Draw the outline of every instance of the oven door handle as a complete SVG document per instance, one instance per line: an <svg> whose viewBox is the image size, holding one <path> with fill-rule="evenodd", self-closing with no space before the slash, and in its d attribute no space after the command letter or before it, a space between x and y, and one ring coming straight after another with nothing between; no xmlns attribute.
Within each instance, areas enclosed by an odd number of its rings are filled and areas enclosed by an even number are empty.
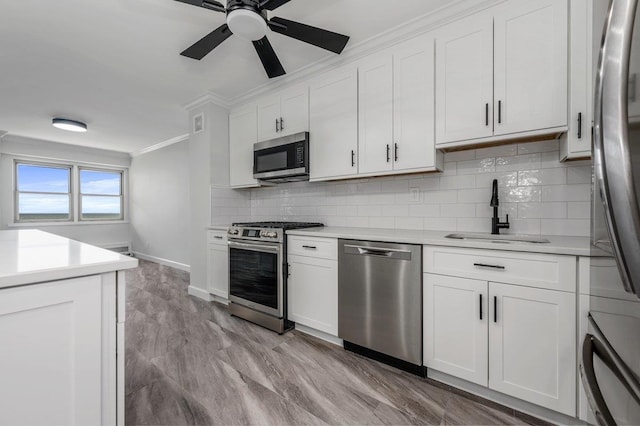
<svg viewBox="0 0 640 426"><path fill-rule="evenodd" d="M281 250L279 245L267 245L248 243L242 243L235 241L228 241L228 246L231 248L237 248L260 252L267 252L271 253L280 254Z"/></svg>

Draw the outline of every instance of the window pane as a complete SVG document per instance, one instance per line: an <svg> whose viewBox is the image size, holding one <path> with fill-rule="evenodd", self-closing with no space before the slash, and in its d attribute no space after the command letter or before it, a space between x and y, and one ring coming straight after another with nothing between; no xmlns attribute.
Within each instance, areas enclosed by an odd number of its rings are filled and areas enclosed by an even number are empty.
<svg viewBox="0 0 640 426"><path fill-rule="evenodd" d="M70 193L70 169L23 164L17 164L17 191L40 192Z"/></svg>
<svg viewBox="0 0 640 426"><path fill-rule="evenodd" d="M80 192L84 194L118 195L121 195L121 173L117 172L111 172L88 170L80 170Z"/></svg>
<svg viewBox="0 0 640 426"><path fill-rule="evenodd" d="M81 215L82 219L107 220L122 219L121 210L121 197L99 196L82 196L82 210Z"/></svg>
<svg viewBox="0 0 640 426"><path fill-rule="evenodd" d="M69 195L47 194L29 194L21 193L18 197L18 220L34 220L38 221L47 220L65 220L69 219Z"/></svg>

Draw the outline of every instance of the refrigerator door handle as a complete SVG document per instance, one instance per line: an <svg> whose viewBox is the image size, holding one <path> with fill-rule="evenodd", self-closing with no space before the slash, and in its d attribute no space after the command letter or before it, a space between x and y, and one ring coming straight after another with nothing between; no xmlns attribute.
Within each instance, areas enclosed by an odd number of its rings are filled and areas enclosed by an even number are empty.
<svg viewBox="0 0 640 426"><path fill-rule="evenodd" d="M635 12L638 0L613 0L610 5L599 61L595 92L594 165L596 176L596 189L602 194L607 226L625 290L640 296L640 233L640 214L634 181L629 141L627 104L628 96L628 71Z"/></svg>
<svg viewBox="0 0 640 426"><path fill-rule="evenodd" d="M588 402L599 426L616 426L616 423L605 401L597 381L595 373L593 356L596 351L596 340L592 335L587 334L583 342L582 349L582 361L580 365L580 375L587 397Z"/></svg>

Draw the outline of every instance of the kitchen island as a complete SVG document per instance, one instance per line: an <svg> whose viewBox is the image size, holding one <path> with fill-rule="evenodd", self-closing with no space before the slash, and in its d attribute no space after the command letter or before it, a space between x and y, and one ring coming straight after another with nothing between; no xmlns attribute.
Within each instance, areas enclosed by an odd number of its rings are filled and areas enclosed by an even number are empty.
<svg viewBox="0 0 640 426"><path fill-rule="evenodd" d="M124 353L125 283L124 270L138 266L138 260L120 254L38 230L9 230L0 232L0 378L0 425L33 424L124 424Z"/></svg>

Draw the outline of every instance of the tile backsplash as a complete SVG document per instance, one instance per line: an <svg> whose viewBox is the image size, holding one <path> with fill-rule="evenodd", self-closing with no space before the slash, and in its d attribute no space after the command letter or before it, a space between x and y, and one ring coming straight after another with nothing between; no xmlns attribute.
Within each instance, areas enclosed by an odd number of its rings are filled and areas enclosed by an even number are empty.
<svg viewBox="0 0 640 426"><path fill-rule="evenodd" d="M492 179L499 179L500 219L508 213L511 228L502 233L515 233L553 235L588 236L590 221L591 162L587 161L559 163L559 141L544 141L446 153L444 171L440 173L374 178L318 183L301 182L248 190L212 189L212 223L227 223L241 219L319 221L328 226L343 226L480 232L490 232L492 211L490 204Z"/></svg>

